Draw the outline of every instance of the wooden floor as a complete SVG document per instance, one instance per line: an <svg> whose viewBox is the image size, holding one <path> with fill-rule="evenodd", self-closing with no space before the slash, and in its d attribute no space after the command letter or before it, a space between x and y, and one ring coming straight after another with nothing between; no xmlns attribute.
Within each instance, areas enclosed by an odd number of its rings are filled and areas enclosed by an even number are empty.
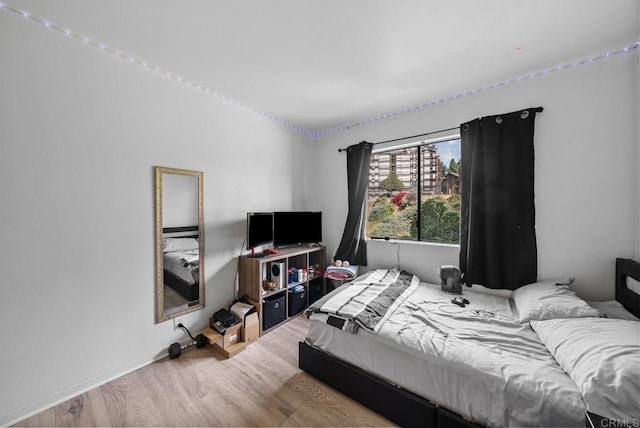
<svg viewBox="0 0 640 428"><path fill-rule="evenodd" d="M172 360L166 358L71 399L21 422L17 426L250 426L391 426L389 421L313 378L298 369L298 342L305 337L309 321L300 316L265 335L231 359L223 359L208 346L200 349L193 347L184 351L179 358Z"/></svg>

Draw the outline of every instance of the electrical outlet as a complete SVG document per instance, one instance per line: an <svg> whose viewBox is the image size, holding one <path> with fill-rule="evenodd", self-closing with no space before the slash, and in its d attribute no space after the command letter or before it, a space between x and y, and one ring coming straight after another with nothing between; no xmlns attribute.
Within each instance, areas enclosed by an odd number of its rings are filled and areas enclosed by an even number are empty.
<svg viewBox="0 0 640 428"><path fill-rule="evenodd" d="M179 325L180 324L181 324L186 327L184 317L177 317L175 318L174 319L174 330L180 328Z"/></svg>

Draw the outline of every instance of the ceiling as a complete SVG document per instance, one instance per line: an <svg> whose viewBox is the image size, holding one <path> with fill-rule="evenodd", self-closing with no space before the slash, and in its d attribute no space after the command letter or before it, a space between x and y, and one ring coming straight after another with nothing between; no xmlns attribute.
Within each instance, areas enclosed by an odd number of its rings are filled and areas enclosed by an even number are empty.
<svg viewBox="0 0 640 428"><path fill-rule="evenodd" d="M243 105L284 122L312 136L376 117L531 73L632 45L640 39L640 0L395 0L179 0L55 0L1 0L7 5L111 48L206 88Z"/></svg>

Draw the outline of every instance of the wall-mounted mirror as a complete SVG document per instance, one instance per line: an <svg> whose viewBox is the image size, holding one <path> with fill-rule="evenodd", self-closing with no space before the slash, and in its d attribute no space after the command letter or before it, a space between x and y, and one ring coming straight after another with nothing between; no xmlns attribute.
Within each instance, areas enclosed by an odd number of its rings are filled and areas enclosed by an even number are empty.
<svg viewBox="0 0 640 428"><path fill-rule="evenodd" d="M155 183L156 295L156 323L162 322L204 307L204 265L203 186L203 172L161 167L155 166L154 169Z"/></svg>

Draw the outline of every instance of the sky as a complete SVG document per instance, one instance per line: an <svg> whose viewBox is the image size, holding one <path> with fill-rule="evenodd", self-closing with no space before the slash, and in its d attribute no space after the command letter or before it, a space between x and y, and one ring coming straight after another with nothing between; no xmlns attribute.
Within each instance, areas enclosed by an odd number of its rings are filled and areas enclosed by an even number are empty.
<svg viewBox="0 0 640 428"><path fill-rule="evenodd" d="M439 143L436 144L437 152L445 166L449 166L451 159L455 159L457 163L460 161L461 155L460 139L456 139Z"/></svg>

